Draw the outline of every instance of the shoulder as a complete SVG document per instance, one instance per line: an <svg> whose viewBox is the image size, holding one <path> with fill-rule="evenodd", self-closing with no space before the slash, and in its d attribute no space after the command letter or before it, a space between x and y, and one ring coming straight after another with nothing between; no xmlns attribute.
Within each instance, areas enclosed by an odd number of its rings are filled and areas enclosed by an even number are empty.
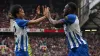
<svg viewBox="0 0 100 56"><path fill-rule="evenodd" d="M28 22L29 20L20 19L16 19L15 22L20 23Z"/></svg>
<svg viewBox="0 0 100 56"><path fill-rule="evenodd" d="M76 21L77 15L73 14L69 14L66 16L65 17L67 23L72 24Z"/></svg>
<svg viewBox="0 0 100 56"><path fill-rule="evenodd" d="M67 18L72 19L76 19L77 15L73 14L69 14L68 16L67 14Z"/></svg>

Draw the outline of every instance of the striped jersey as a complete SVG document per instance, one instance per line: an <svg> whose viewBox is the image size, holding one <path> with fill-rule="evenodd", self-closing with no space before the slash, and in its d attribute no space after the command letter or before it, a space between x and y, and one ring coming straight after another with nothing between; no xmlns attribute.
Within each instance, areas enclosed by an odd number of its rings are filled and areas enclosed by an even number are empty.
<svg viewBox="0 0 100 56"><path fill-rule="evenodd" d="M28 51L28 37L26 29L27 24L29 21L28 20L24 20L19 18L16 18L13 22L14 31L15 41L15 51L20 51L20 50L24 51Z"/></svg>
<svg viewBox="0 0 100 56"><path fill-rule="evenodd" d="M78 17L74 14L70 14L64 17L66 18L62 19L61 19L64 23L63 28L64 26L64 31L66 35L66 38L68 42L67 41L68 45L68 48L71 49L77 47L79 47L80 44L88 44L86 42L82 37L82 32L81 34L80 29Z"/></svg>

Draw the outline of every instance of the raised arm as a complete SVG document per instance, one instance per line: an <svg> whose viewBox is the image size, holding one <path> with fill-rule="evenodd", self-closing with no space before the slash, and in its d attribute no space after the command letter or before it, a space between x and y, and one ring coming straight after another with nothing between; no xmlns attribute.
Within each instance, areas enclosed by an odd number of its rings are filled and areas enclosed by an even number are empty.
<svg viewBox="0 0 100 56"><path fill-rule="evenodd" d="M40 22L46 18L46 16L43 16L39 18L34 20L31 20L27 23L30 24L35 24Z"/></svg>
<svg viewBox="0 0 100 56"><path fill-rule="evenodd" d="M55 20L51 18L51 14L50 13L49 8L47 8L47 18L49 19L50 23L54 25L58 24L62 24L65 23L61 20L63 19L57 20Z"/></svg>
<svg viewBox="0 0 100 56"><path fill-rule="evenodd" d="M73 24L75 21L77 17L77 15L73 14L66 15L63 19L58 20L54 20L52 19L50 14L49 9L47 9L48 13L47 14L47 18L49 19L50 23L55 25L58 24Z"/></svg>

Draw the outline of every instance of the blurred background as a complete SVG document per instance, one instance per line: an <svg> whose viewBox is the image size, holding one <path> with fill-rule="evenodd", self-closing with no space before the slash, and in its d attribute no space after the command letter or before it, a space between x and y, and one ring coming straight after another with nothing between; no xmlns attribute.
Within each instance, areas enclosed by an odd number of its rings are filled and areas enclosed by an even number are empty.
<svg viewBox="0 0 100 56"><path fill-rule="evenodd" d="M63 9L65 5L69 2L72 2L76 3L78 8L77 9L77 14L79 18L80 22L80 25L83 36L84 39L88 42L89 46L89 52L90 56L100 56L100 0L0 0L0 56L15 56L14 53L14 44L15 44L13 31L13 27L11 25L13 24L12 21L13 20L8 17L9 12L9 8L10 9L12 5L17 4L19 4L24 8L26 16L26 17L24 18L29 20L33 18L36 14L36 9L38 5L42 6L43 5L49 6L51 10L51 12L52 18L57 19L62 18ZM27 30L28 31L29 39L29 50L30 56L67 56L68 52L67 46L66 39L63 28L56 28L51 24L50 24L48 20L44 20L44 21L38 24L30 25ZM41 16L40 14L39 18Z"/></svg>

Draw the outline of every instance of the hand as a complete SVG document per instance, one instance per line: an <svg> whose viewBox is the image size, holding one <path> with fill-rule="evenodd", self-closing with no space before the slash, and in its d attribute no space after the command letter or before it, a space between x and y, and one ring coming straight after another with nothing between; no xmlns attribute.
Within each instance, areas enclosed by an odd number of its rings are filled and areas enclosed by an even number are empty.
<svg viewBox="0 0 100 56"><path fill-rule="evenodd" d="M43 14L45 17L47 12L45 11L47 10L46 7L47 6L42 6L43 10Z"/></svg>
<svg viewBox="0 0 100 56"><path fill-rule="evenodd" d="M39 5L36 10L36 13L39 14L40 14L40 5Z"/></svg>
<svg viewBox="0 0 100 56"><path fill-rule="evenodd" d="M49 12L49 7L47 7L46 10L46 17L49 18L51 17L50 10Z"/></svg>
<svg viewBox="0 0 100 56"><path fill-rule="evenodd" d="M48 18L52 17L51 16L49 9L49 7L43 6L42 5L43 11L43 15L47 17Z"/></svg>

